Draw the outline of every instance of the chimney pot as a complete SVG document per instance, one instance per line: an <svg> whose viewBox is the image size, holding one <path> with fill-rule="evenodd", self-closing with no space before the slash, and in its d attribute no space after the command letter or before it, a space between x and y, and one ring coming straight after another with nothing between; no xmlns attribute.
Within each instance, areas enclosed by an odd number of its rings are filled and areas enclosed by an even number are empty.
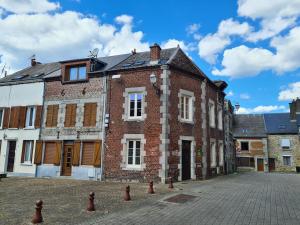
<svg viewBox="0 0 300 225"><path fill-rule="evenodd" d="M152 46L150 46L150 57L151 61L158 61L160 58L161 49L159 45L156 43Z"/></svg>
<svg viewBox="0 0 300 225"><path fill-rule="evenodd" d="M31 66L35 66L37 63L36 59L34 58L32 58L31 61Z"/></svg>

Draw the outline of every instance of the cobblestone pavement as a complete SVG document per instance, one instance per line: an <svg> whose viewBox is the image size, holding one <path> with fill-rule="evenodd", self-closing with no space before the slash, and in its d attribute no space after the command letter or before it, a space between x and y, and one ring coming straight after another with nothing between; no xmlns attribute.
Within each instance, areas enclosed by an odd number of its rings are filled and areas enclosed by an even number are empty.
<svg viewBox="0 0 300 225"><path fill-rule="evenodd" d="M170 192L165 184L156 185L157 191L161 195L151 195L147 194L148 185L139 183L130 183L132 202L123 202L123 196L126 183L101 182L93 181L82 181L66 179L49 179L19 178L11 177L0 180L0 225L14 225L31 224L30 222L34 213L35 201L41 198L44 202L43 209L44 225L49 224L72 224L81 223L89 219L97 218L112 212L117 212L125 207L138 207L145 202L161 198L164 193ZM95 202L96 212L91 213L87 213L86 209L88 201L88 195L90 191L95 191Z"/></svg>
<svg viewBox="0 0 300 225"><path fill-rule="evenodd" d="M126 224L130 224L157 225L161 224L180 225L198 224L213 225L274 225L300 225L300 175L295 174L263 173L257 173L251 172L221 177L206 181L181 183L175 183L176 187L181 188L180 193L196 196L196 198L188 202L182 204L165 202L164 199L156 200L152 199L143 205L138 207L134 206L125 208L121 211L102 217L92 219L83 225ZM178 193L172 193L170 196Z"/></svg>

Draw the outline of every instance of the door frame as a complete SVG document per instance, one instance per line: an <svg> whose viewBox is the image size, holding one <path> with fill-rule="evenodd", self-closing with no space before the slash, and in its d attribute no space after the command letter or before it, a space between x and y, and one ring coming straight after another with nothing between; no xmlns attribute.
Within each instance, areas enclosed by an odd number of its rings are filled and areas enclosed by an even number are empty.
<svg viewBox="0 0 300 225"><path fill-rule="evenodd" d="M257 156L259 157L255 157L255 168L256 172L265 172L265 170L264 166L265 162L264 157L263 157ZM263 162L263 171L258 171L258 161L260 158Z"/></svg>
<svg viewBox="0 0 300 225"><path fill-rule="evenodd" d="M18 143L17 138L13 139L15 138L11 139L5 139L6 143L6 152L5 163L4 172L7 173L12 173L14 172L15 162L16 164L16 159L17 143ZM15 151L14 161L13 172L8 172L7 169L8 163L9 153L9 149L10 145L8 144L11 142L16 142ZM2 143L3 145L3 142Z"/></svg>
<svg viewBox="0 0 300 225"><path fill-rule="evenodd" d="M64 163L65 147L68 146L72 146L72 152L71 154L73 154L74 146L74 141L63 141L62 146L61 156L60 171L60 176L72 176L72 155L71 156L71 174L69 175L63 175L64 169L63 170Z"/></svg>
<svg viewBox="0 0 300 225"><path fill-rule="evenodd" d="M190 164L191 173L190 171L191 177L190 175L191 179L192 180L196 179L195 169L196 165L195 160L195 138L192 136L180 136L178 141L179 149L179 162L178 166L179 172L178 180L181 181L182 181L182 142L185 141L189 141L191 142L190 157L191 161L190 159L191 165Z"/></svg>

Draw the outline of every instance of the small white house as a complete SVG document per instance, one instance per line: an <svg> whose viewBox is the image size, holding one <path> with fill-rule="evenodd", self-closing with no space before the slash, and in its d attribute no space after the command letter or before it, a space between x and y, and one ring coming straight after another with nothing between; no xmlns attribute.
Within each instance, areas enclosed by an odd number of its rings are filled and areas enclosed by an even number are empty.
<svg viewBox="0 0 300 225"><path fill-rule="evenodd" d="M9 176L35 176L36 172L36 166L34 163L36 141L40 139L41 116L43 109L43 104L44 86L43 77L52 73L60 69L60 63L44 64L37 63L32 59L32 66L1 79L0 80L0 174L6 174Z"/></svg>

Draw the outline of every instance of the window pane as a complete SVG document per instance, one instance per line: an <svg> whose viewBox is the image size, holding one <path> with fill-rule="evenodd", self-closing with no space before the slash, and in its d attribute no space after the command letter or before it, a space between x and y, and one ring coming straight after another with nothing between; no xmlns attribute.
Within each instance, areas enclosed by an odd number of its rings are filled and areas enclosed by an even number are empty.
<svg viewBox="0 0 300 225"><path fill-rule="evenodd" d="M25 144L25 152L24 159L25 163L27 161L31 161L30 157L31 158L32 143L31 141L26 141Z"/></svg>
<svg viewBox="0 0 300 225"><path fill-rule="evenodd" d="M73 67L71 68L70 69L70 80L77 80L77 67Z"/></svg>
<svg viewBox="0 0 300 225"><path fill-rule="evenodd" d="M135 164L138 165L140 165L140 156L136 156L135 160Z"/></svg>
<svg viewBox="0 0 300 225"><path fill-rule="evenodd" d="M137 116L141 116L142 114L142 101L143 100L139 99L137 101Z"/></svg>
<svg viewBox="0 0 300 225"><path fill-rule="evenodd" d="M132 165L133 163L133 157L128 157L128 164Z"/></svg>
<svg viewBox="0 0 300 225"><path fill-rule="evenodd" d="M181 97L181 118L184 118L184 97Z"/></svg>
<svg viewBox="0 0 300 225"><path fill-rule="evenodd" d="M0 109L0 127L2 127L3 113L3 109Z"/></svg>
<svg viewBox="0 0 300 225"><path fill-rule="evenodd" d="M136 141L136 149L140 149L140 141Z"/></svg>
<svg viewBox="0 0 300 225"><path fill-rule="evenodd" d="M84 65L83 67L79 67L79 79L86 79L86 68Z"/></svg>
<svg viewBox="0 0 300 225"><path fill-rule="evenodd" d="M30 109L29 122L29 126L33 126L33 113L34 109L32 106Z"/></svg>
<svg viewBox="0 0 300 225"><path fill-rule="evenodd" d="M189 106L190 102L189 104L190 100L190 98L186 97L185 97L186 102L185 103L186 117L184 118L188 120L189 118L190 120L189 116L190 118L189 113L190 113Z"/></svg>
<svg viewBox="0 0 300 225"><path fill-rule="evenodd" d="M132 149L133 149L133 141L129 141L129 148Z"/></svg>

